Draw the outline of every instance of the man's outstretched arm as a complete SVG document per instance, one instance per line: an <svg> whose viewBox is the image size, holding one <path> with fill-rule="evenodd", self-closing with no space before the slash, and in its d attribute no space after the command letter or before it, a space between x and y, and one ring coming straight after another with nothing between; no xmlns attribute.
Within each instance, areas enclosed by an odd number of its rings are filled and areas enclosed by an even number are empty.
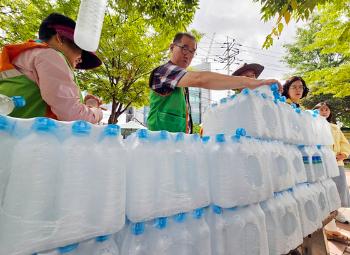
<svg viewBox="0 0 350 255"><path fill-rule="evenodd" d="M281 91L281 85L278 80L272 79L265 79L267 80L259 79L259 80L241 76L231 76L213 72L205 71L200 72L196 71L188 71L182 78L178 83L177 86L182 87L198 87L208 89L221 90L236 89L245 88L254 89L257 87L264 85L269 85L274 83L278 83Z"/></svg>

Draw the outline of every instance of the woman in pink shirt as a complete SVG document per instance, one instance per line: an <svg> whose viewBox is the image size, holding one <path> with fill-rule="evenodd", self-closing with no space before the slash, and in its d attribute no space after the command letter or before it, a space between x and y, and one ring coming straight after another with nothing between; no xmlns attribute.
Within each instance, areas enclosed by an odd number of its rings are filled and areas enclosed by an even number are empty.
<svg viewBox="0 0 350 255"><path fill-rule="evenodd" d="M96 97L90 95L83 101L80 90L74 75L73 69L91 69L101 65L100 59L92 52L88 52L81 49L74 43L74 37L75 22L71 19L58 13L53 13L43 20L39 29L39 40L26 42L21 44L11 45L5 46L0 57L0 94L4 94L10 96L17 95L21 95L25 97L27 103L26 107L14 111L11 115L15 117L29 118L43 116L49 117L64 121L80 120L84 120L94 123L98 123L102 118L102 112L100 108L101 101Z"/></svg>

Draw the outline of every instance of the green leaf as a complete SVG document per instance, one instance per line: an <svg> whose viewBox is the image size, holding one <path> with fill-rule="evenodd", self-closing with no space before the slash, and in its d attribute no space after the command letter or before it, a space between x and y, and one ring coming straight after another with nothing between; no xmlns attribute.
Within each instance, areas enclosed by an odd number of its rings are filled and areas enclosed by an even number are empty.
<svg viewBox="0 0 350 255"><path fill-rule="evenodd" d="M281 22L280 24L279 22L278 27L279 34L281 34L282 31L284 26Z"/></svg>
<svg viewBox="0 0 350 255"><path fill-rule="evenodd" d="M298 8L298 4L296 0L291 0L290 3L290 4L293 9L293 10L297 10Z"/></svg>
<svg viewBox="0 0 350 255"><path fill-rule="evenodd" d="M288 24L290 20L291 16L290 11L289 13L288 11L284 13L284 17L286 24Z"/></svg>

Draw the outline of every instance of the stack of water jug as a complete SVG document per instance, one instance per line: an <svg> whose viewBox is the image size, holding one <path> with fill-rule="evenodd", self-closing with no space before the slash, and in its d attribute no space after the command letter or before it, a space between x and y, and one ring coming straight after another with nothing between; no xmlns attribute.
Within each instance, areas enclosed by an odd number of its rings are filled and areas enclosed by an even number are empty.
<svg viewBox="0 0 350 255"><path fill-rule="evenodd" d="M153 132L143 129L123 140L118 125L96 126L83 121L69 122L60 122L45 118L23 120L0 115L0 254L92 255L105 254L139 255L180 254L193 255L197 254L212 255L236 254L245 255L285 254L302 243L302 239L322 226L322 221L333 211L340 207L340 201L336 186L331 177L339 175L337 164L333 153L329 147L333 142L328 123L315 112L301 111L288 105L277 95L276 87L265 87L253 91L245 90L235 97L222 100L221 105L210 107L204 117L204 137L163 131Z"/></svg>

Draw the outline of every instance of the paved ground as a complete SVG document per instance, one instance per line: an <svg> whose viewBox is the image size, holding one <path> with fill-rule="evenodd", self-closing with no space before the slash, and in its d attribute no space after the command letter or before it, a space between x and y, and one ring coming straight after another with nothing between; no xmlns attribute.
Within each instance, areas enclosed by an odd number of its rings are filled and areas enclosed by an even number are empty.
<svg viewBox="0 0 350 255"><path fill-rule="evenodd" d="M350 254L348 253L344 253L344 252L347 247L346 245L338 242L330 241L327 243L329 244L330 252L331 255L337 255ZM350 237L350 225L343 224L337 223L337 226L342 230L340 231ZM350 186L350 170L349 168L346 172L347 180L349 188ZM350 247L348 248L349 250L350 248Z"/></svg>

